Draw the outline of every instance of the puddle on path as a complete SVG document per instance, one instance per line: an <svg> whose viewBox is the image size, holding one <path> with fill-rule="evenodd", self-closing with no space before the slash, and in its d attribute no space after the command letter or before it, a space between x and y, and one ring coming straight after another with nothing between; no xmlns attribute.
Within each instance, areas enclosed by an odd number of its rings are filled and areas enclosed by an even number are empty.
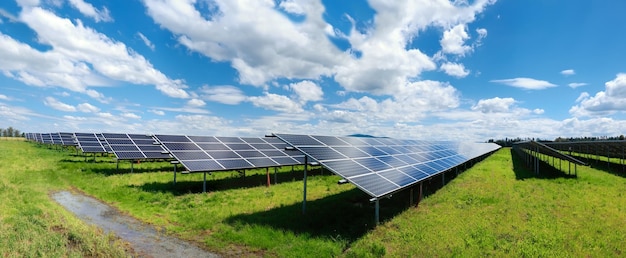
<svg viewBox="0 0 626 258"><path fill-rule="evenodd" d="M142 257L219 257L218 255L208 252L182 240L169 236L161 234L153 227L145 224L131 217L123 215L118 211L99 201L90 197L65 191L52 193L52 198L57 202L73 213L82 220L102 228L105 233L111 232L126 241L130 243L134 250Z"/></svg>

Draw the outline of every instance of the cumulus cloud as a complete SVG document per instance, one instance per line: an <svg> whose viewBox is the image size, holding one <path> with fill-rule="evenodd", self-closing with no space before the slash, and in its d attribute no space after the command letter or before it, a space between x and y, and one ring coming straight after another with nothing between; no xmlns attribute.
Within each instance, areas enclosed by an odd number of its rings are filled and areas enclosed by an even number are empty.
<svg viewBox="0 0 626 258"><path fill-rule="evenodd" d="M470 46L464 45L466 40L470 38L466 30L467 26L464 24L459 24L444 32L443 36L440 42L442 49L443 53L449 54L453 54L463 56L472 49Z"/></svg>
<svg viewBox="0 0 626 258"><path fill-rule="evenodd" d="M246 100L246 96L242 90L237 87L228 85L222 86L204 86L199 89L199 93L201 97L205 100L231 105L236 105Z"/></svg>
<svg viewBox="0 0 626 258"><path fill-rule="evenodd" d="M506 112L510 111L510 107L516 102L513 98L502 98L496 97L489 99L483 99L479 100L477 104L471 107L472 110L479 111L483 113L491 113Z"/></svg>
<svg viewBox="0 0 626 258"><path fill-rule="evenodd" d="M540 90L558 86L547 81L530 78L512 78L514 79L509 79L491 80L490 82L503 84L514 87L530 90Z"/></svg>
<svg viewBox="0 0 626 258"><path fill-rule="evenodd" d="M39 43L50 46L51 50L39 51L0 32L0 53L3 57L0 61L0 69L8 76L29 85L40 86L59 86L77 92L93 94L88 87L92 86L109 85L114 81L122 81L136 84L153 85L167 96L181 98L189 97L188 93L183 89L187 87L182 80L172 80L156 69L142 56L127 48L125 44L115 41L91 28L84 26L80 20L75 20L75 23L68 19L59 17L50 11L39 7L23 8L19 18L29 27L35 31ZM100 100L104 99L99 94Z"/></svg>
<svg viewBox="0 0 626 258"><path fill-rule="evenodd" d="M187 103L188 106L195 107L202 107L206 105L206 104L203 100L197 99L194 98L194 99L189 100Z"/></svg>
<svg viewBox="0 0 626 258"><path fill-rule="evenodd" d="M144 0L149 15L158 24L174 34L181 45L219 62L228 62L238 71L240 83L263 86L270 81L284 78L292 80L315 80L325 76L332 78L348 91L365 92L376 94L391 95L404 85L409 84L424 71L437 69L437 65L425 54L416 48L408 48L409 44L420 31L430 26L442 27L447 33L443 40L446 53L461 55L470 51L471 47L463 44L468 37L465 24L473 21L476 15L494 1L480 0L471 4L446 1L427 2L415 1L397 1L391 2L376 0L368 2L376 14L370 27L357 29L354 23L349 33L333 30L333 25L328 23L324 17L325 9L320 1L213 1L207 9L189 2L156 0ZM349 50L341 51L329 40L329 36L349 41ZM306 16L304 21L293 22L280 11ZM478 29L479 38L486 36L486 29ZM185 17L184 21L177 17Z"/></svg>
<svg viewBox="0 0 626 258"><path fill-rule="evenodd" d="M302 106L298 103L285 96L271 93L267 93L263 96L257 96L249 97L248 100L255 106L270 110L286 113L298 113L303 111Z"/></svg>
<svg viewBox="0 0 626 258"><path fill-rule="evenodd" d="M0 94L0 100L6 100L7 101L11 99L7 96L2 94Z"/></svg>
<svg viewBox="0 0 626 258"><path fill-rule="evenodd" d="M60 111L70 112L74 112L76 111L76 107L73 106L62 102L52 97L46 97L44 101L44 104L47 106Z"/></svg>
<svg viewBox="0 0 626 258"><path fill-rule="evenodd" d="M606 115L612 114L616 112L623 112L626 108L626 73L618 73L614 79L605 83L605 90L598 92L593 96L585 92L580 95L577 100L578 105L572 107L569 112L574 116L579 117L583 116Z"/></svg>
<svg viewBox="0 0 626 258"><path fill-rule="evenodd" d="M289 88L293 90L299 100L304 103L311 101L321 101L323 98L323 92L321 87L315 83L311 81L306 80L296 83L289 84Z"/></svg>
<svg viewBox="0 0 626 258"><path fill-rule="evenodd" d="M92 5L82 0L69 0L70 5L75 8L85 16L93 18L96 22L105 21L105 22L109 22L113 21L109 13L109 11L106 7L102 7L101 11L97 9Z"/></svg>
<svg viewBox="0 0 626 258"><path fill-rule="evenodd" d="M443 63L440 67L440 70L444 71L447 74L454 77L458 78L462 78L466 77L470 72L469 71L465 69L464 65L459 63L445 62L447 63Z"/></svg>
<svg viewBox="0 0 626 258"><path fill-rule="evenodd" d="M567 70L562 70L560 73L563 75L568 76L576 74L574 73L576 72L572 69L565 69Z"/></svg>

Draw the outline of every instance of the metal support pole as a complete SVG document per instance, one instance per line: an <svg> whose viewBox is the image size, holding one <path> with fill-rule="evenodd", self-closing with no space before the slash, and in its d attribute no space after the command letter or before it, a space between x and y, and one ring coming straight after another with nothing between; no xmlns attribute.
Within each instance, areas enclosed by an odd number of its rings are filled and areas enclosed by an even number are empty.
<svg viewBox="0 0 626 258"><path fill-rule="evenodd" d="M416 208L418 206L422 199L423 189L423 182L420 182L419 187L419 192L418 199L416 204Z"/></svg>
<svg viewBox="0 0 626 258"><path fill-rule="evenodd" d="M379 199L377 198L375 202L375 219L376 225L379 225Z"/></svg>
<svg viewBox="0 0 626 258"><path fill-rule="evenodd" d="M174 179L173 183L175 187L176 184L177 168L177 164L174 164Z"/></svg>
<svg viewBox="0 0 626 258"><path fill-rule="evenodd" d="M267 167L266 170L267 183L267 187L270 187L271 182L270 181L269 167Z"/></svg>
<svg viewBox="0 0 626 258"><path fill-rule="evenodd" d="M204 172L203 187L203 193L206 193L206 176L207 172Z"/></svg>
<svg viewBox="0 0 626 258"><path fill-rule="evenodd" d="M305 156L304 163L304 168L303 187L303 198L302 209L302 213L305 214L306 212L306 205L307 187L307 183L306 185L307 179L307 168L308 158L309 157Z"/></svg>
<svg viewBox="0 0 626 258"><path fill-rule="evenodd" d="M443 171L442 174L442 187L446 186L445 185L445 171Z"/></svg>

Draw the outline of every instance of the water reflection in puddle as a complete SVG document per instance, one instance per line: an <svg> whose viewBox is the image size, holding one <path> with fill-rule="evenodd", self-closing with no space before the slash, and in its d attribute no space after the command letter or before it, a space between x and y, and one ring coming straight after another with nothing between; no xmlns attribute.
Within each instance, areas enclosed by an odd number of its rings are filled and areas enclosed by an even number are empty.
<svg viewBox="0 0 626 258"><path fill-rule="evenodd" d="M154 228L128 216L123 215L116 210L93 198L84 195L76 194L67 191L63 191L52 194L52 198L57 202L73 213L82 220L102 228L105 233L113 233L124 240L130 243L135 251L142 256L157 257L218 257L216 254L210 253L179 239L164 235L157 232Z"/></svg>

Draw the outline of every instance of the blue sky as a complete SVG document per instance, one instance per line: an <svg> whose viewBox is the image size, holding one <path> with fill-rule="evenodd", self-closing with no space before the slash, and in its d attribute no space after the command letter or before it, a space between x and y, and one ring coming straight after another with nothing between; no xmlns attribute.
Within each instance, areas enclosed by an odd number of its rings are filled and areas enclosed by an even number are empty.
<svg viewBox="0 0 626 258"><path fill-rule="evenodd" d="M113 132L240 136L260 136L270 133L287 133L345 135L357 133L413 139L451 139L480 141L510 137L528 137L613 136L623 134L626 127L626 36L624 29L626 1L561 1L417 0L412 1L256 0L174 0L114 1L86 0L8 0L0 2L0 128L11 126L26 132Z"/></svg>

